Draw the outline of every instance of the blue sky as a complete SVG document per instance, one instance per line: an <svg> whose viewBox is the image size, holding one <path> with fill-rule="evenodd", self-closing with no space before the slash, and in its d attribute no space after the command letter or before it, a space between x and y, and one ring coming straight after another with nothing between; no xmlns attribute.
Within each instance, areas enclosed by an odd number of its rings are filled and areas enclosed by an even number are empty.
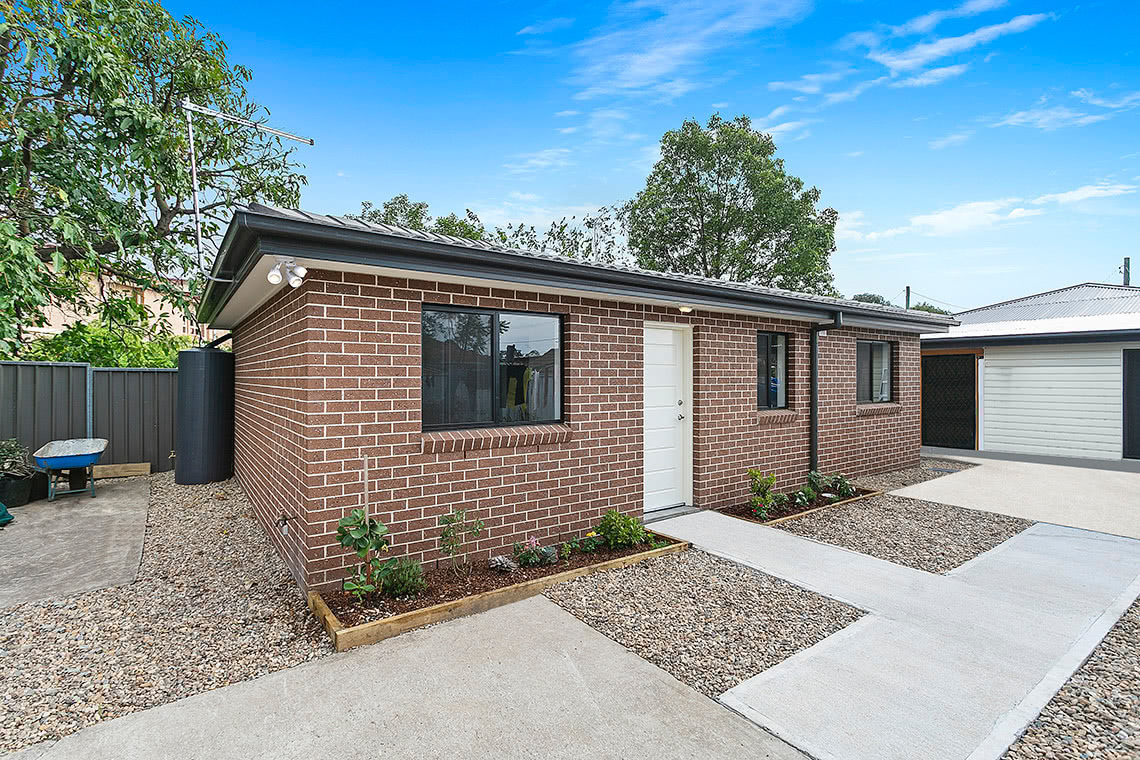
<svg viewBox="0 0 1140 760"><path fill-rule="evenodd" d="M317 212L344 213L404 192L443 213L471 208L490 224L521 220L539 224L630 198L643 186L661 134L687 118L744 114L772 132L789 171L822 190L822 203L840 211L839 250L832 258L837 287L846 295L870 290L894 299L908 283L916 292L962 309L1087 280L1118 282L1121 259L1132 254L1140 278L1140 9L1126 1L1059 4L1056 0L931 0L922 3L786 0L703 2L539 2L326 4L278 2L267 13L259 3L166 2L174 14L191 13L227 40L231 60L253 68L252 96L272 109L272 125L316 138L316 146L298 150L309 178L301 206Z"/></svg>

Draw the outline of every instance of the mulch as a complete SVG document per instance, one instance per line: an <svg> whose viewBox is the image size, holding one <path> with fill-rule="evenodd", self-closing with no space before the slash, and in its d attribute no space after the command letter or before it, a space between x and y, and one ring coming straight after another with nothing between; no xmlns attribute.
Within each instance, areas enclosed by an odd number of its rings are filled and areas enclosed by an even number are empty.
<svg viewBox="0 0 1140 760"><path fill-rule="evenodd" d="M767 519L761 519L754 514L750 504L741 504L719 508L717 511L730 516L762 524L771 522L778 519L810 511L817 508L836 504L873 493L874 491L862 488L856 488L856 495L836 502L822 495L818 495L812 502L805 506L797 505L791 502L782 508L770 508Z"/></svg>
<svg viewBox="0 0 1140 760"><path fill-rule="evenodd" d="M344 626L352 626L451 601L535 579L647 551L653 547L649 542L631 547L612 550L603 547L591 553L577 552L566 560L561 560L551 565L522 568L506 573L491 569L486 564L470 565L465 573L457 573L442 563L437 568L425 569L426 591L415 598L390 599L374 596L360 606L352 596L342 591L322 592L321 597ZM655 536L656 540L671 544L678 542L663 536Z"/></svg>

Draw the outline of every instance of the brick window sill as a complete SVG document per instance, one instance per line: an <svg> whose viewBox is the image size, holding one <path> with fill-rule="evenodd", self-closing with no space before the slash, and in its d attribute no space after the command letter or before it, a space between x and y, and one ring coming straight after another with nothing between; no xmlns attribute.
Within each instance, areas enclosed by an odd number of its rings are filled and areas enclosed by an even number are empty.
<svg viewBox="0 0 1140 760"><path fill-rule="evenodd" d="M572 431L568 425L560 424L550 424L431 432L421 433L422 452L426 454L435 453L449 453L476 450L533 446L565 442L570 439Z"/></svg>
<svg viewBox="0 0 1140 760"><path fill-rule="evenodd" d="M798 420L799 414L795 410L787 409L767 409L757 411L756 421L759 426L777 426L791 424Z"/></svg>
<svg viewBox="0 0 1140 760"><path fill-rule="evenodd" d="M893 402L881 402L877 403L872 403L858 404L856 407L856 417L874 416L893 415L901 412L903 408L901 404Z"/></svg>

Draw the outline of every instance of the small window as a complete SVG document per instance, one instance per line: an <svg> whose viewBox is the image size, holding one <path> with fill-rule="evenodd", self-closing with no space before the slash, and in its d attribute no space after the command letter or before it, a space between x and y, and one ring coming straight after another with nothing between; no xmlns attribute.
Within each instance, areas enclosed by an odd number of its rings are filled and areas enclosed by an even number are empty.
<svg viewBox="0 0 1140 760"><path fill-rule="evenodd" d="M758 406L763 409L787 408L787 338L785 334L760 332L758 336Z"/></svg>
<svg viewBox="0 0 1140 760"><path fill-rule="evenodd" d="M447 429L558 422L561 418L562 358L561 351L561 324L558 316L504 312L429 308L422 310L422 419L424 429Z"/></svg>
<svg viewBox="0 0 1140 760"><path fill-rule="evenodd" d="M892 398L891 369L891 343L884 341L857 341L857 403L889 402Z"/></svg>

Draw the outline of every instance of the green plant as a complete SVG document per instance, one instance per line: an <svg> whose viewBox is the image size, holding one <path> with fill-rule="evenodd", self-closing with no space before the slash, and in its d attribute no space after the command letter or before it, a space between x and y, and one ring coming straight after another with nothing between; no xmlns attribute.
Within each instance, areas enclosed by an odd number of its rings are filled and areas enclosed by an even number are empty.
<svg viewBox="0 0 1140 760"><path fill-rule="evenodd" d="M484 522L478 519L469 521L465 510L460 509L440 517L439 524L443 528L439 537L439 545L441 553L450 558L450 564L453 571L458 575L469 572L468 564L458 561L465 554L464 547L467 541L478 537L482 533Z"/></svg>
<svg viewBox="0 0 1140 760"><path fill-rule="evenodd" d="M827 490L827 486L830 481L829 477L824 475L816 470L810 470L807 476L807 486L817 493Z"/></svg>
<svg viewBox="0 0 1140 760"><path fill-rule="evenodd" d="M855 487L845 475L840 474L832 475L828 489L837 494L840 498L845 499L851 498L855 496L857 492Z"/></svg>
<svg viewBox="0 0 1140 760"><path fill-rule="evenodd" d="M607 546L612 549L627 547L643 543L648 540L646 530L639 520L632 516L623 514L615 509L611 509L602 518L597 528L597 532L604 540Z"/></svg>
<svg viewBox="0 0 1140 760"><path fill-rule="evenodd" d="M427 584L422 566L420 562L410 558L400 558L392 568L383 584L382 591L385 596L395 598L417 596L427 588Z"/></svg>
<svg viewBox="0 0 1140 760"><path fill-rule="evenodd" d="M748 471L750 489L753 495L750 499L751 510L756 517L762 520L768 519L769 510L773 505L774 495L773 490L775 486L776 478L774 473L765 473L760 469L751 467Z"/></svg>
<svg viewBox="0 0 1140 760"><path fill-rule="evenodd" d="M34 474L35 470L28 462L28 450L19 443L17 439L0 440L0 475L16 478L26 478Z"/></svg>
<svg viewBox="0 0 1140 760"><path fill-rule="evenodd" d="M805 486L796 492L793 497L795 505L800 508L806 508L810 507L817 497L817 493L809 486Z"/></svg>
<svg viewBox="0 0 1140 760"><path fill-rule="evenodd" d="M564 561L569 560L572 555L574 548L569 541L563 543L559 548L559 557Z"/></svg>
<svg viewBox="0 0 1140 760"><path fill-rule="evenodd" d="M526 542L513 544L513 555L516 562L522 567L533 567L552 564L558 561L559 554L557 548L550 546L542 547L536 537L529 537Z"/></svg>
<svg viewBox="0 0 1140 760"><path fill-rule="evenodd" d="M595 531L590 531L578 541L579 547L582 552L587 554L594 553L604 545L604 539L598 535Z"/></svg>
<svg viewBox="0 0 1140 760"><path fill-rule="evenodd" d="M341 546L352 549L363 562L343 583L343 588L360 603L367 597L381 590L386 579L397 565L397 560L393 559L382 562L379 557L380 553L388 551L390 541L387 527L377 519L368 517L363 509L353 509L349 515L338 521L337 539Z"/></svg>

